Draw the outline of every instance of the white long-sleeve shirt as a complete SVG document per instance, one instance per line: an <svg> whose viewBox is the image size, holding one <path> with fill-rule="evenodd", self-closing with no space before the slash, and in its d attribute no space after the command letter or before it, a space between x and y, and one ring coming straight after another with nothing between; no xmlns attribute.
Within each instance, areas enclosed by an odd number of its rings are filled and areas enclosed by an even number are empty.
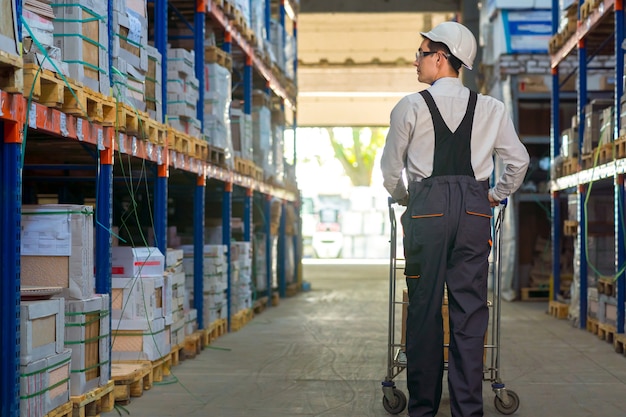
<svg viewBox="0 0 626 417"><path fill-rule="evenodd" d="M415 93L402 98L391 112L390 127L386 140L381 161L381 166L385 188L396 201L406 198L407 192L402 176L406 160L406 173L408 182L419 181L432 175L435 144L435 135L432 118L428 107L421 94ZM492 198L497 201L501 201L517 190L523 182L529 162L529 156L525 146L521 143L511 119L503 103L489 96L478 94L472 130L471 145L471 163L476 179L480 181L489 179L494 169L493 158L494 151L503 162L505 170L490 191ZM458 78L449 77L437 80L428 90L431 94L444 120L451 131L455 131L465 115L469 98L469 91Z"/></svg>

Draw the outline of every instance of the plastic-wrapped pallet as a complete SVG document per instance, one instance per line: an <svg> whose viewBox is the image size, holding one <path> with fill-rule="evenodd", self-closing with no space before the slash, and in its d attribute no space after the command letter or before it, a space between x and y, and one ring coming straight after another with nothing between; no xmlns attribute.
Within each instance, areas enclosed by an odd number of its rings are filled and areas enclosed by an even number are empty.
<svg viewBox="0 0 626 417"><path fill-rule="evenodd" d="M234 156L247 160L253 161L252 132L252 116L245 114L242 109L232 103L230 111L231 131L233 150Z"/></svg>
<svg viewBox="0 0 626 417"><path fill-rule="evenodd" d="M109 53L107 48L109 40L107 9L107 3L99 0L57 0L53 5L56 18L54 22L55 31L54 38L54 43L62 52L63 60L68 63L70 77L95 91L108 95L110 87L109 72Z"/></svg>
<svg viewBox="0 0 626 417"><path fill-rule="evenodd" d="M167 54L167 62L168 68L167 75L167 94L168 104L167 111L169 124L176 129L191 136L197 137L201 137L200 124L197 118L197 104L199 97L199 84L198 80L195 76L195 56L193 51L189 51L181 48L169 48Z"/></svg>
<svg viewBox="0 0 626 417"><path fill-rule="evenodd" d="M87 300L65 300L65 347L71 350L72 354L71 369L71 395L76 396L81 395L98 387L106 385L110 379L110 364L109 360L110 342L110 335L109 295L97 295Z"/></svg>
<svg viewBox="0 0 626 417"><path fill-rule="evenodd" d="M210 144L225 151L225 161L228 167L234 168L232 139L230 121L230 107L232 99L231 88L231 74L228 69L216 63L205 63L204 78L205 76L204 107L205 128L204 133L207 137Z"/></svg>
<svg viewBox="0 0 626 417"><path fill-rule="evenodd" d="M267 38L266 34L267 29L265 25L265 14L266 0L256 0L250 2L251 9L250 11L251 15L251 19L250 26L255 35L255 37L257 44L253 46L263 49L263 41Z"/></svg>
<svg viewBox="0 0 626 417"><path fill-rule="evenodd" d="M95 287L94 264L93 210L92 206L53 204L48 205L23 205L22 210L21 266L21 283L25 285L63 287L62 294L64 298L79 299L87 299L93 296Z"/></svg>
<svg viewBox="0 0 626 417"><path fill-rule="evenodd" d="M273 61L284 74L285 71L285 35L284 37L285 31L283 25L275 19L271 19L270 22L270 54L272 58L272 63Z"/></svg>
<svg viewBox="0 0 626 417"><path fill-rule="evenodd" d="M20 366L20 417L43 417L55 409L69 401L70 393L70 380L71 352L68 348L61 353L51 355L33 362Z"/></svg>
<svg viewBox="0 0 626 417"><path fill-rule="evenodd" d="M255 164L264 170L265 179L269 179L273 176L274 168L273 141L272 123L271 122L272 116L270 108L265 106L253 106L252 111L253 152Z"/></svg>
<svg viewBox="0 0 626 417"><path fill-rule="evenodd" d="M249 242L231 242L231 299L232 315L242 310L248 309L252 307L252 244Z"/></svg>
<svg viewBox="0 0 626 417"><path fill-rule="evenodd" d="M253 255L253 259L255 270L255 280L253 284L256 291L263 291L267 290L267 264L266 241L266 235L259 233L254 235Z"/></svg>

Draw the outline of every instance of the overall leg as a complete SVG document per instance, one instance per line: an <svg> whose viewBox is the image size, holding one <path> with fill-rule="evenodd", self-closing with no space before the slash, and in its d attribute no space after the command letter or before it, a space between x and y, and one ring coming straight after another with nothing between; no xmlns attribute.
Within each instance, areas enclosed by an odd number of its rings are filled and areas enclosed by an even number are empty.
<svg viewBox="0 0 626 417"><path fill-rule="evenodd" d="M476 417L483 416L482 382L483 376L484 336L488 326L489 314L487 299L488 258L490 250L489 242L491 235L489 214L491 214L486 195L479 191L477 197L474 192L466 193L464 202L465 212L460 214L460 222L456 241L451 256L446 280L448 291L450 319L450 340L448 378L452 417Z"/></svg>
<svg viewBox="0 0 626 417"><path fill-rule="evenodd" d="M403 218L403 224L405 228L405 248L407 284L409 298L406 331L407 379L409 394L408 409L410 417L428 417L435 416L438 410L441 397L444 366L443 359L443 330L441 310L446 267L446 241L444 216L439 206L446 206L438 191L433 191L426 185L418 191L414 189L409 207Z"/></svg>

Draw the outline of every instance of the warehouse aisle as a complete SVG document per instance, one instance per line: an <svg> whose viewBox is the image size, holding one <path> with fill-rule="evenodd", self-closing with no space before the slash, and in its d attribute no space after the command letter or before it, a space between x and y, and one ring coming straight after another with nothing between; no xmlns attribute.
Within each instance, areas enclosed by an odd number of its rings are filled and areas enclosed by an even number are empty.
<svg viewBox="0 0 626 417"><path fill-rule="evenodd" d="M312 290L281 301L280 305L263 312L240 331L223 336L194 359L185 361L172 369L173 377L147 391L119 413L133 417L164 417L168 416L203 417L387 417L382 405L381 381L386 373L388 270L386 264L348 265L305 264L303 277L312 284ZM615 353L611 345L546 314L547 303L516 303L503 303L502 330L502 376L507 387L519 393L521 405L516 417L603 417L623 415L626 411L626 358ZM494 394L485 382L485 416L499 416L493 405ZM440 416L449 417L448 395L444 392ZM398 387L406 392L403 372L398 379ZM119 412L113 411L102 416L117 416Z"/></svg>

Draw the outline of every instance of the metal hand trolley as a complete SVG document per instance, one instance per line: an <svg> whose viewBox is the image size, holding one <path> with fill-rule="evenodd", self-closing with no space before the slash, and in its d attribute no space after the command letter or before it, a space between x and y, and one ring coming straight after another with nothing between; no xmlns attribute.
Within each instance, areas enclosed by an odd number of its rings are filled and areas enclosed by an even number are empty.
<svg viewBox="0 0 626 417"><path fill-rule="evenodd" d="M501 250L501 231L507 200L503 200L500 205L494 226L493 255L493 290L490 294L488 302L490 309L490 326L488 330L490 343L485 343L485 349L489 354L484 366L483 375L483 380L491 383L491 387L495 394L494 405L497 411L505 415L510 415L516 412L519 407L520 400L516 393L506 388L500 377L500 328L501 308L500 304L501 296L501 264L500 260ZM403 351L404 345L395 341L396 311L397 306L403 306L406 302L396 300L396 273L399 268L398 261L404 261L397 257L396 245L397 239L397 228L395 212L393 205L395 201L390 197L388 203L391 226L390 238L389 299L389 318L387 360L387 373L382 385L383 395L382 400L383 406L388 413L396 415L402 412L407 406L407 398L403 391L399 390L396 386L394 380L406 367L406 358ZM447 361L443 368L447 370ZM442 348L449 346L445 344Z"/></svg>

